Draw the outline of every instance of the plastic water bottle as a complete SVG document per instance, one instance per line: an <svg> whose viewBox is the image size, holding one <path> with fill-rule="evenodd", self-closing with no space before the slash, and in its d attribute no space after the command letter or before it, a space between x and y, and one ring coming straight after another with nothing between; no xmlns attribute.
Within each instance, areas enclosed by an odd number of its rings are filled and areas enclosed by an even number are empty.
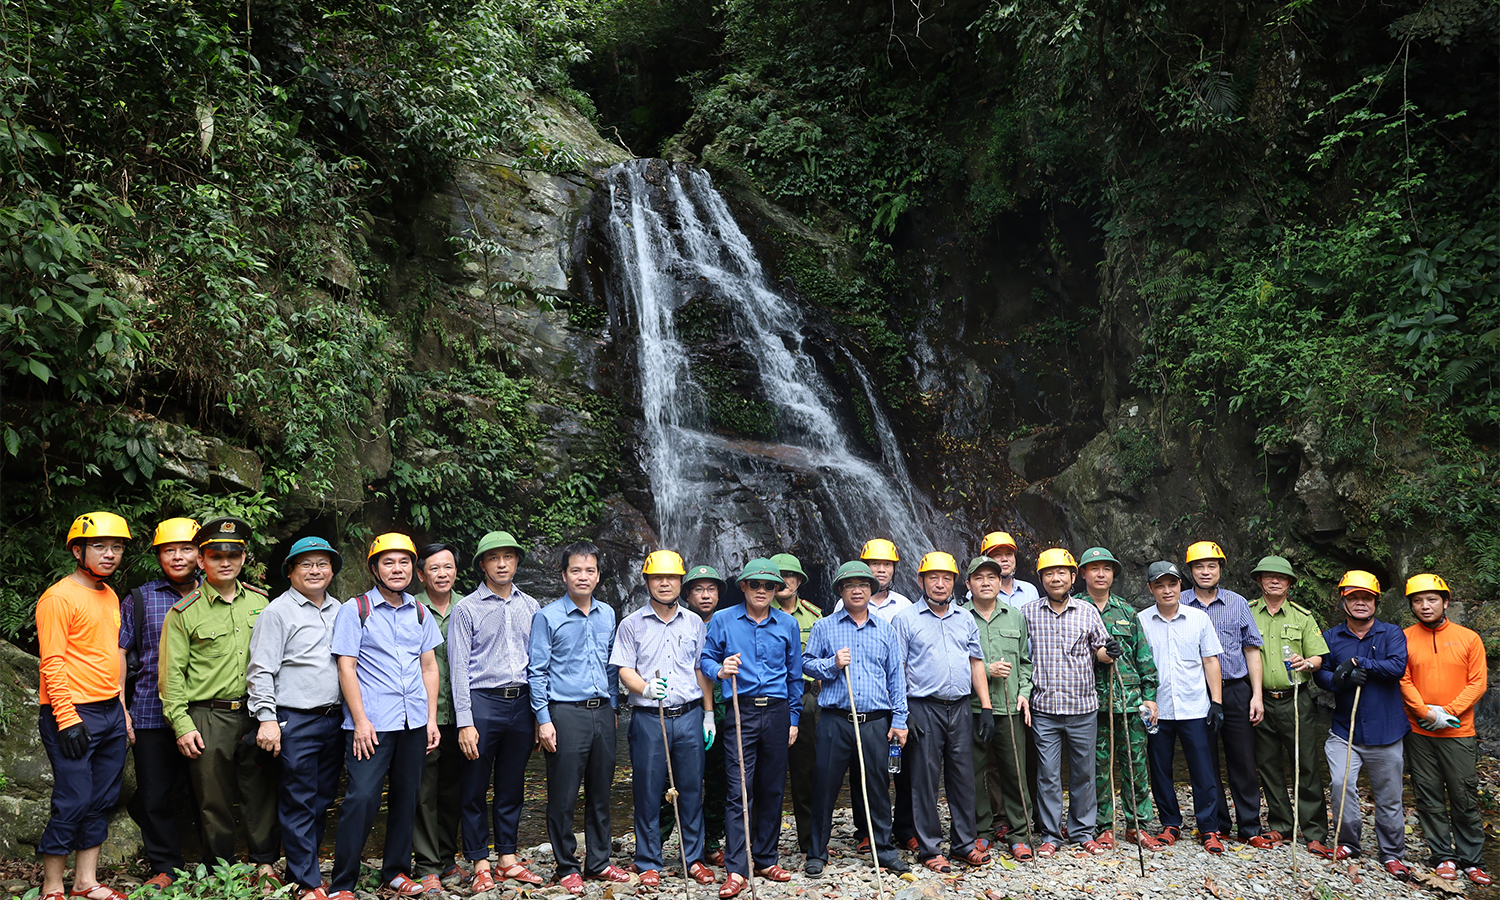
<svg viewBox="0 0 1500 900"><path fill-rule="evenodd" d="M1302 672L1294 668L1291 660L1293 653L1288 643L1284 644L1282 648L1284 664L1287 670L1290 683L1295 684L1299 684L1303 682L1304 676Z"/></svg>
<svg viewBox="0 0 1500 900"><path fill-rule="evenodd" d="M889 746L888 761L888 773L893 774L900 773L902 769L902 747L898 742L892 741Z"/></svg>
<svg viewBox="0 0 1500 900"><path fill-rule="evenodd" d="M1160 729L1159 721L1155 722L1152 719L1149 707L1143 704L1139 708L1139 713L1141 717L1146 731L1148 735L1154 735L1158 733Z"/></svg>

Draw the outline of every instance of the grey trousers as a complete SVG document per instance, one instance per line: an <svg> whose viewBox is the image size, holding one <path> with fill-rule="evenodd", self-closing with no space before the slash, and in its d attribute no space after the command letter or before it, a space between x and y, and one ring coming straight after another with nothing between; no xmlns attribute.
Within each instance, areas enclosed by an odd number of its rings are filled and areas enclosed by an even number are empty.
<svg viewBox="0 0 1500 900"><path fill-rule="evenodd" d="M584 799L584 830L586 842L585 875L597 874L608 866L611 849L610 794L616 763L616 735L615 712L607 702L594 710L561 703L550 703L550 712L557 735L557 752L545 754L547 781L546 817L548 836L553 846L557 863L556 879L580 870L573 828L574 816L581 786Z"/></svg>
<svg viewBox="0 0 1500 900"><path fill-rule="evenodd" d="M1095 777L1095 757L1097 738L1097 712L1074 715L1054 715L1033 711L1033 731L1038 755L1037 804L1041 828L1041 840L1062 846L1061 827L1063 792L1061 777L1063 745L1066 741L1070 776L1067 832L1070 839L1080 844L1093 838L1096 824L1097 804Z"/></svg>
<svg viewBox="0 0 1500 900"><path fill-rule="evenodd" d="M1374 821L1381 862L1405 857L1405 825L1402 794L1404 767L1402 741L1386 745L1353 745L1352 752L1344 738L1330 734L1324 746L1330 773L1330 813L1337 823L1341 802L1344 806L1342 824L1336 837L1337 843L1359 849L1361 839L1362 821L1357 793L1357 782L1361 770L1367 775L1374 804ZM1349 760L1349 774L1344 771L1346 756Z"/></svg>
<svg viewBox="0 0 1500 900"><path fill-rule="evenodd" d="M939 855L942 836L938 802L939 784L945 784L950 813L950 853L965 857L973 848L977 836L973 758L973 719L969 699L966 695L950 703L917 697L909 698L908 741L903 755L911 769L913 819L919 844L918 855L923 860Z"/></svg>

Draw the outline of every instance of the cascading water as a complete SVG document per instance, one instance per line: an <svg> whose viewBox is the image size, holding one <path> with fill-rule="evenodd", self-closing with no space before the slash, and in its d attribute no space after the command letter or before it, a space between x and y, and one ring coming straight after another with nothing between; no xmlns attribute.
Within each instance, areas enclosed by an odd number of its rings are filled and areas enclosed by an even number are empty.
<svg viewBox="0 0 1500 900"><path fill-rule="evenodd" d="M815 580L826 580L829 567L858 554L862 541L875 536L891 537L911 561L949 536L941 520L909 483L895 438L863 371L850 355L874 415L884 466L859 456L842 425L835 393L805 348L800 311L770 287L753 247L705 171L639 159L616 167L607 174L610 208L605 228L612 272L607 285L612 310L637 324L639 381L645 421L643 454L661 546L679 550L690 564L701 561L720 567L729 577L750 557L789 550L799 553ZM776 440L767 442L727 437L708 428L708 393L693 373L688 349L679 337L674 314L690 297L706 293L732 312L735 336L757 368L765 400L774 412Z"/></svg>

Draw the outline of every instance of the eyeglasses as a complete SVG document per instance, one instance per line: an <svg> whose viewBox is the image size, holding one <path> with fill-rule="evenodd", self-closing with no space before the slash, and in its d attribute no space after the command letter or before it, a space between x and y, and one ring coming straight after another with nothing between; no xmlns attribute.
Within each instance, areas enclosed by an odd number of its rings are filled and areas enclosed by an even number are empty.
<svg viewBox="0 0 1500 900"><path fill-rule="evenodd" d="M102 542L91 542L86 545L87 548L98 553L105 553L112 552L118 554L124 552L124 545L120 542L112 542L108 543Z"/></svg>
<svg viewBox="0 0 1500 900"><path fill-rule="evenodd" d="M743 583L745 589L750 591L769 590L773 591L780 586L775 583L764 581L747 581Z"/></svg>
<svg viewBox="0 0 1500 900"><path fill-rule="evenodd" d="M332 566L330 562L326 560L305 560L297 563L295 568L303 572L322 571L327 571L331 570Z"/></svg>

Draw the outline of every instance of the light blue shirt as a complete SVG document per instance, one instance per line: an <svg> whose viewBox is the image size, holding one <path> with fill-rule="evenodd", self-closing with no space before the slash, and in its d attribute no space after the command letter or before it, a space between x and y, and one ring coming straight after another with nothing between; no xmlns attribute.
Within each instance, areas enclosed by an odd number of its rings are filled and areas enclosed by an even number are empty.
<svg viewBox="0 0 1500 900"><path fill-rule="evenodd" d="M1010 607L1020 610L1033 601L1040 599L1039 590L1029 582L1016 578L1013 582L1013 589L1010 593L1006 593L1002 584L999 595Z"/></svg>
<svg viewBox="0 0 1500 900"><path fill-rule="evenodd" d="M419 618L417 603L411 595L403 593L401 606L392 606L375 587L364 595L370 603L370 614L365 624L360 622L357 597L344 602L338 610L331 647L333 655L357 658L356 670L364 713L378 733L426 727L428 719L428 697L421 669L421 654L435 649L443 641L434 617L424 610ZM343 729L354 730L353 719L346 699Z"/></svg>
<svg viewBox="0 0 1500 900"><path fill-rule="evenodd" d="M851 652L850 674L858 712L891 711L891 727L901 729L908 727L905 680L893 626L872 612L863 626L857 625L847 611L841 609L831 615L814 623L803 658L803 672L821 680L819 706L849 712L849 694L844 672L837 667L834 657L837 651L847 647Z"/></svg>
<svg viewBox="0 0 1500 900"><path fill-rule="evenodd" d="M939 616L923 598L898 614L893 621L900 652L906 671L908 697L952 700L968 697L973 690L971 659L983 661L983 652L973 615L955 602L950 602L945 613Z"/></svg>
<svg viewBox="0 0 1500 900"><path fill-rule="evenodd" d="M1166 619L1155 604L1139 612L1138 617L1150 645L1158 673L1157 705L1160 720L1175 721L1205 718L1209 712L1211 699L1206 680L1203 658L1220 655L1222 648L1214 625L1204 611L1180 602L1175 616Z"/></svg>
<svg viewBox="0 0 1500 900"><path fill-rule="evenodd" d="M589 614L585 615L571 598L565 595L541 609L533 618L529 647L528 676L532 706L539 724L551 723L548 702L579 702L597 698L607 699L613 708L618 705L618 668L609 661L614 642L615 615L612 608L591 597Z"/></svg>
<svg viewBox="0 0 1500 900"><path fill-rule="evenodd" d="M699 668L712 680L716 678L724 659L737 653L742 656L736 679L740 695L748 697L761 696L787 699L790 707L790 725L796 728L800 719L803 690L801 669L802 651L800 627L793 617L772 605L765 619L757 624L743 604L716 612L709 623ZM729 680L720 681L722 696L730 699L732 692Z"/></svg>
<svg viewBox="0 0 1500 900"><path fill-rule="evenodd" d="M634 669L648 683L659 673L667 679L668 690L663 702L666 707L702 700L703 691L698 679L698 664L706 635L706 627L701 618L686 609L678 608L670 621L664 621L649 602L646 606L625 618L620 625L610 660L616 667ZM657 701L631 691L628 696L629 705L656 708Z"/></svg>
<svg viewBox="0 0 1500 900"><path fill-rule="evenodd" d="M460 727L473 727L472 690L521 686L528 684L529 644L533 620L539 606L534 599L513 585L507 598L499 598L483 583L476 590L462 599L452 613L448 631L448 654L455 723Z"/></svg>

